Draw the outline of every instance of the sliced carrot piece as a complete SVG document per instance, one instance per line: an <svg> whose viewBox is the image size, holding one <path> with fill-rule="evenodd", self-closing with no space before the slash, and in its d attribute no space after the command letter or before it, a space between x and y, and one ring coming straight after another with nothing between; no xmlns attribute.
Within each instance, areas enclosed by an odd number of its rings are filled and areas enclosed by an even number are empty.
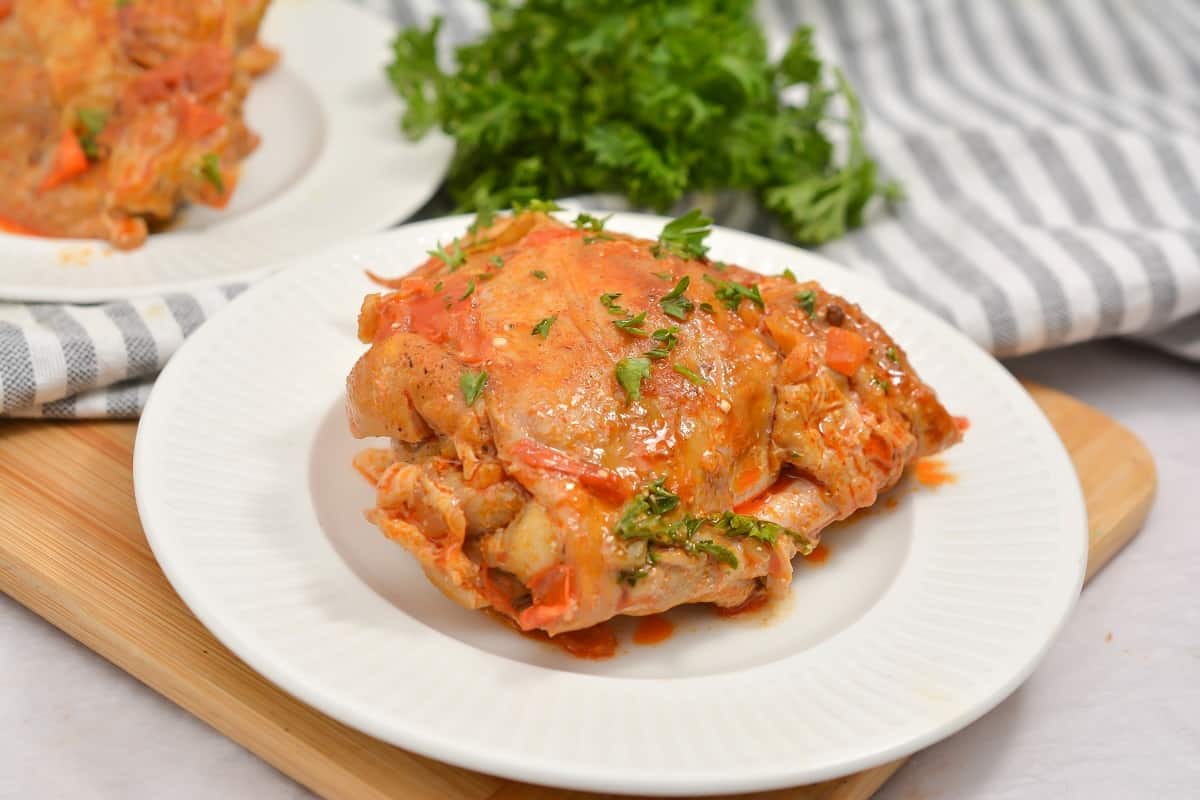
<svg viewBox="0 0 1200 800"><path fill-rule="evenodd" d="M866 359L870 350L868 342L858 333L839 327L832 327L827 330L825 362L831 368L848 377L853 375Z"/></svg>
<svg viewBox="0 0 1200 800"><path fill-rule="evenodd" d="M52 189L66 182L87 170L88 164L87 158L75 133L70 130L66 130L57 146L52 167L41 183L40 190L45 191Z"/></svg>

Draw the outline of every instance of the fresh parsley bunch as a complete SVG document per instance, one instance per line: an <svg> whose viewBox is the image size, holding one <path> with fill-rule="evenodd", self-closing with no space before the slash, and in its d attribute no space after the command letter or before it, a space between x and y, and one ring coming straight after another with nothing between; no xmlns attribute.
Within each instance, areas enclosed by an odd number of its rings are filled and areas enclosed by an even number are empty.
<svg viewBox="0 0 1200 800"><path fill-rule="evenodd" d="M401 127L410 138L420 138L436 125L456 139L457 147L447 180L450 193L463 210L499 209L534 198L598 191L624 194L636 205L666 210L688 190L749 190L779 216L799 242L816 244L833 239L861 223L865 205L877 193L891 196L896 187L878 184L875 164L863 148L861 107L841 73L835 70L832 85L813 46L810 28L799 28L779 63L767 61L765 40L752 14L752 0L488 0L492 31L483 39L456 49L457 72L447 73L438 68L436 42L440 19L427 30L406 29L395 39L388 77L407 105ZM845 125L847 145L841 164L825 128L829 123ZM787 106L779 99L783 89L798 85L807 89L804 105ZM829 106L838 93L846 99L847 117L835 120Z"/></svg>

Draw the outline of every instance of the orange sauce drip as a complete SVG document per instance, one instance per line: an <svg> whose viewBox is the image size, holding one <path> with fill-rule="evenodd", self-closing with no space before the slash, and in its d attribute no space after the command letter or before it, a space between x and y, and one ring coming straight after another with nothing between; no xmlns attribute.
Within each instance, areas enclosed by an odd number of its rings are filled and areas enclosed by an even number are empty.
<svg viewBox="0 0 1200 800"><path fill-rule="evenodd" d="M13 220L8 219L4 217L0 217L0 232L9 233L19 235L37 236L39 235L35 230ZM0 7L3 7L3 0L0 0ZM0 15L0 19L4 18Z"/></svg>
<svg viewBox="0 0 1200 800"><path fill-rule="evenodd" d="M737 606L731 607L726 607L716 606L715 610L718 616L725 618L732 617L756 611L763 607L767 602L768 598L766 593L761 591L751 595L746 601Z"/></svg>
<svg viewBox="0 0 1200 800"><path fill-rule="evenodd" d="M804 556L805 561L814 564L821 564L825 563L829 555L829 548L823 543L817 545L812 552Z"/></svg>
<svg viewBox="0 0 1200 800"><path fill-rule="evenodd" d="M654 645L662 642L671 637L675 629L674 624L664 616L656 614L640 618L638 622L632 637L634 643L641 645Z"/></svg>
<svg viewBox="0 0 1200 800"><path fill-rule="evenodd" d="M552 637L542 630L522 630L511 617L495 608L485 608L483 613L526 638L556 647L577 658L592 660L606 660L616 655L618 640L610 625L606 621L585 629L562 633Z"/></svg>
<svg viewBox="0 0 1200 800"><path fill-rule="evenodd" d="M592 660L603 660L611 658L616 654L617 639L615 634L606 622L588 628L562 633L553 637L545 636L545 640L577 658Z"/></svg>
<svg viewBox="0 0 1200 800"><path fill-rule="evenodd" d="M924 458L916 461L915 472L916 479L924 486L934 488L957 481L957 477L947 469L947 465L942 459L934 458Z"/></svg>
<svg viewBox="0 0 1200 800"><path fill-rule="evenodd" d="M899 503L898 498L894 496L890 496L885 499L884 504L885 508L891 510L897 508Z"/></svg>

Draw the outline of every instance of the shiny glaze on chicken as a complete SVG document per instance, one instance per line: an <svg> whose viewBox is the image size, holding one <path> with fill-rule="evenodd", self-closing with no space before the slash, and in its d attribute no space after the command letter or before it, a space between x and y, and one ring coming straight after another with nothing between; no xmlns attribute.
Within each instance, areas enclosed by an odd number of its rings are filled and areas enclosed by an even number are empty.
<svg viewBox="0 0 1200 800"><path fill-rule="evenodd" d="M226 204L237 182L241 160L255 148L258 139L242 122L242 105L251 77L273 65L276 54L255 42L257 28L268 0L90 0L0 0L0 221L0 231L33 235L107 239L121 249L138 246L147 237L148 223L167 221L184 201L220 207Z"/></svg>
<svg viewBox="0 0 1200 800"><path fill-rule="evenodd" d="M391 291L366 297L359 317L359 338L370 346L348 377L348 414L354 436L392 438L391 448L365 451L355 464L377 487L377 504L367 518L417 557L429 578L453 599L470 608L492 607L521 626L554 634L588 627L619 614L648 615L694 601L736 607L758 592L787 592L795 553L811 551L823 527L873 503L914 458L940 451L961 437L953 419L911 368L902 349L856 306L809 283L762 276L732 265L666 253L647 240L577 229L542 213L528 211L467 235L401 278L380 281ZM631 391L618 380L618 363L643 357L649 372ZM482 373L487 377L472 404L467 398Z"/></svg>

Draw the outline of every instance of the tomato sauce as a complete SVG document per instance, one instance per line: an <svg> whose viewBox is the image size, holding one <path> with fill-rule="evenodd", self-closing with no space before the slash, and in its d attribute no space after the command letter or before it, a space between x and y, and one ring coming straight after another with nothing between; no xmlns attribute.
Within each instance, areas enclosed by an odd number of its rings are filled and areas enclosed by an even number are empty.
<svg viewBox="0 0 1200 800"><path fill-rule="evenodd" d="M551 638L544 633L534 638L542 638L549 643L558 647L574 657L591 660L604 660L614 657L617 649L617 638L610 626L605 622L591 627L559 634Z"/></svg>
<svg viewBox="0 0 1200 800"><path fill-rule="evenodd" d="M957 482L957 477L949 471L944 460L937 458L923 458L916 461L914 471L916 479L923 485L932 488Z"/></svg>
<svg viewBox="0 0 1200 800"><path fill-rule="evenodd" d="M656 614L640 618L632 636L634 643L641 645L653 645L658 644L671 637L675 630L675 625L663 615Z"/></svg>
<svg viewBox="0 0 1200 800"><path fill-rule="evenodd" d="M829 549L826 544L821 543L816 546L811 553L803 556L804 560L810 564L819 565L827 561L829 554Z"/></svg>

